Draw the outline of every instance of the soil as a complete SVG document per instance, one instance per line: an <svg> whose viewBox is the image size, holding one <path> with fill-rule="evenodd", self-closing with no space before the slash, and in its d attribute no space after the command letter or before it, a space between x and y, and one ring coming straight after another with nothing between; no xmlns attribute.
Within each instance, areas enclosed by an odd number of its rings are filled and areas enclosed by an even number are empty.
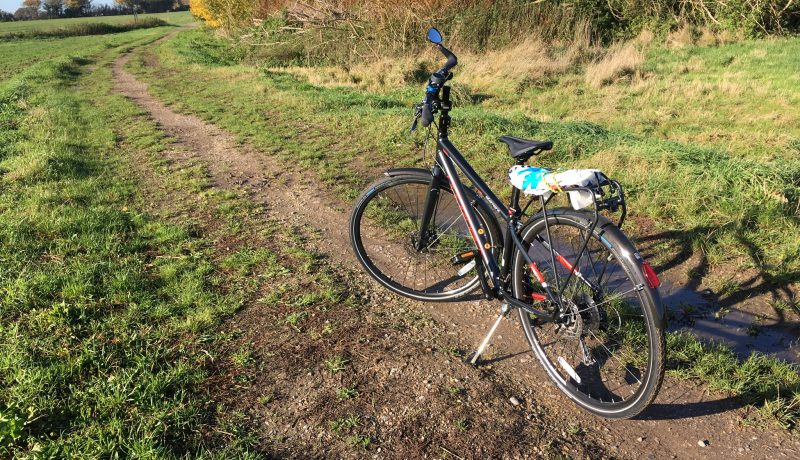
<svg viewBox="0 0 800 460"><path fill-rule="evenodd" d="M499 305L483 301L429 304L410 301L387 293L363 275L348 244L347 228L350 206L319 185L313 175L295 170L293 166L238 142L235 137L193 115L177 113L148 94L147 86L124 69L129 53L113 63L114 89L141 106L177 146L172 162L201 161L217 188L246 191L252 201L263 205L269 217L285 225L305 229L317 251L327 255L326 263L344 285L357 286L367 309L343 309L315 314L303 328L319 328L336 321L336 332L314 342L275 321L287 313L256 301L247 306L226 326L237 334L239 343L251 343L261 364L255 378L242 385L232 367L220 366L210 389L215 399L234 406L244 417L266 455L278 457L427 458L523 458L565 455L578 458L800 458L800 440L790 433L744 425L747 410L735 398L713 393L694 383L667 378L655 403L637 420L610 421L591 416L575 407L548 381L529 349L515 315L502 324L483 362L478 367L467 365L455 350L470 352L478 345L496 316ZM323 362L336 354L348 360L348 372L331 373ZM358 427L333 430L329 421L360 413ZM335 388L357 387L359 397L339 401ZM367 448L354 447L359 433L371 440Z"/></svg>

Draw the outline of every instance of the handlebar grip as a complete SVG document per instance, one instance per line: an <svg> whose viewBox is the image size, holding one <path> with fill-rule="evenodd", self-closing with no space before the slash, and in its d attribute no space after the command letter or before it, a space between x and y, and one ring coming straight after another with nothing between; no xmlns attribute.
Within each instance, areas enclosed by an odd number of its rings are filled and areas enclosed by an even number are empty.
<svg viewBox="0 0 800 460"><path fill-rule="evenodd" d="M430 103L425 103L422 108L421 117L423 127L427 127L433 122L434 118L431 108Z"/></svg>
<svg viewBox="0 0 800 460"><path fill-rule="evenodd" d="M441 72L446 75L449 71L449 70L456 66L458 62L456 55L451 51L442 45L440 44L437 46L444 56L448 58L444 66L442 67Z"/></svg>

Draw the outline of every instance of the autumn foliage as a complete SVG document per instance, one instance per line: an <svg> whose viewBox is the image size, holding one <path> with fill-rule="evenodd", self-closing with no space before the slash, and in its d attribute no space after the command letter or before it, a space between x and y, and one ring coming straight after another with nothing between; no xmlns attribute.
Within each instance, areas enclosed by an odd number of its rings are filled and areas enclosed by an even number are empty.
<svg viewBox="0 0 800 460"><path fill-rule="evenodd" d="M221 25L219 20L208 6L208 0L190 0L190 10L192 14L205 22L210 27L218 27Z"/></svg>

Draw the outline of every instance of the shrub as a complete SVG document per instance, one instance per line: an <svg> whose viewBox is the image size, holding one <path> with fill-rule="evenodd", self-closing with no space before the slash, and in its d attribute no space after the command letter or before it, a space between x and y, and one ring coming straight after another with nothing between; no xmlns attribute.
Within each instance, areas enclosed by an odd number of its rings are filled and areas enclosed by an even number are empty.
<svg viewBox="0 0 800 460"><path fill-rule="evenodd" d="M120 24L96 23L89 23L75 24L61 28L49 30L33 30L0 35L0 38L9 39L50 38L56 37L57 38L75 36L99 35L125 32L133 30L157 27L168 26L168 23L158 18L147 18L134 22Z"/></svg>
<svg viewBox="0 0 800 460"><path fill-rule="evenodd" d="M220 22L216 16L212 12L209 8L207 0L190 0L190 12L196 17L204 21L208 26L216 28L220 26Z"/></svg>
<svg viewBox="0 0 800 460"><path fill-rule="evenodd" d="M637 29L657 22L675 24L683 22L693 25L705 25L716 29L743 30L751 35L758 35L776 33L780 34L795 31L800 27L800 4L792 0L665 0L656 2L649 0L607 0L608 11L622 23Z"/></svg>

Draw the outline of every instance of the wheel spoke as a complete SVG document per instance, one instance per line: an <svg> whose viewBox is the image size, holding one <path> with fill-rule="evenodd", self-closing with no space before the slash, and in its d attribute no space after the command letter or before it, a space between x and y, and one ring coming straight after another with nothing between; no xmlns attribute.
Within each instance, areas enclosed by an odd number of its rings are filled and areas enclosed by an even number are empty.
<svg viewBox="0 0 800 460"><path fill-rule="evenodd" d="M449 188L442 188L433 206L433 212L427 230L430 236L420 251L415 248L422 229L421 218L429 191L430 177L420 176L386 178L372 187L370 196L362 201L361 210L354 213L359 231L356 249L369 274L393 291L414 297L434 300L464 296L478 285L477 273L473 270L462 276L457 275L463 264L452 264L452 258L475 246L470 235L465 232L466 224L454 197ZM487 229L490 216L478 209L474 208L482 226Z"/></svg>
<svg viewBox="0 0 800 460"><path fill-rule="evenodd" d="M664 340L660 332L655 336L645 312L657 301L638 283L633 281L628 274L640 268L626 266L627 261L616 256L614 251L634 249L612 239L613 246L606 245L583 224L584 218L561 218L550 224L550 236L548 240L543 222L533 222L536 230L525 233L526 243L539 242L530 246L528 253L548 280L561 279L561 301L565 310L555 322L538 321L523 314L523 325L534 352L542 358L549 375L564 382L561 388L592 409L605 414L609 407L624 408L626 417L639 412L650 399L664 373L653 376L647 370L654 359L663 360L663 345L659 345L660 356L650 356L654 339ZM542 290L519 255L514 274L515 296L530 300L530 294ZM571 263L572 270L557 261L553 264L550 257L551 250ZM640 391L647 391L645 398L639 398ZM663 364L656 369L663 370Z"/></svg>

